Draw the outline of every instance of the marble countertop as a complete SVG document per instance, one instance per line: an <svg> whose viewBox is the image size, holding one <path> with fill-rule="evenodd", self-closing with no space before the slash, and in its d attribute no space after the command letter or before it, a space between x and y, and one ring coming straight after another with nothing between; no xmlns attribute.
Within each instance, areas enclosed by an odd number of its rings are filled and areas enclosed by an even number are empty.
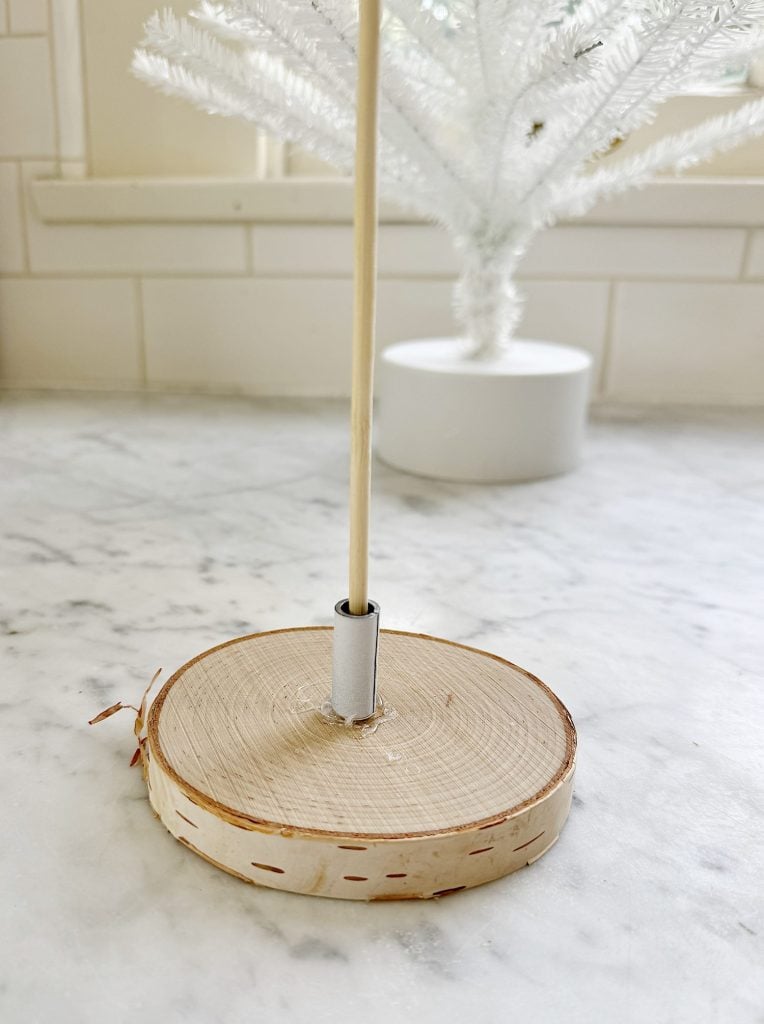
<svg viewBox="0 0 764 1024"><path fill-rule="evenodd" d="M385 625L440 635L493 650L543 677L568 705L579 730L579 763L573 812L557 846L533 867L481 888L428 903L356 904L256 890L212 868L172 839L150 812L139 769L127 768L134 746L130 713L89 728L86 720L117 700L134 702L157 667L168 673L197 652L234 635L282 626L328 622L345 585L346 410L342 404L180 397L5 394L0 402L2 535L0 723L4 768L0 781L3 808L0 1018L7 1024L330 1022L633 1022L761 1022L764 1018L764 818L763 745L764 412L620 412L599 416L590 431L585 465L567 477L510 488L433 483L376 466L372 577Z"/></svg>

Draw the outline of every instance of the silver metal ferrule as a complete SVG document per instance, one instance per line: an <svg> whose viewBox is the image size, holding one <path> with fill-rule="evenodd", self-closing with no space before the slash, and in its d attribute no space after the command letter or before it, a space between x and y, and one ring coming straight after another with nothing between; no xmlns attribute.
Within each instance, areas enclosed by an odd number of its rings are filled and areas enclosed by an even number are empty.
<svg viewBox="0 0 764 1024"><path fill-rule="evenodd" d="M362 721L372 716L376 708L376 686L379 621L379 606L370 600L368 613L364 615L352 615L349 610L349 603L347 599L337 603L335 607L333 638L333 676L331 702L335 713L345 720Z"/></svg>

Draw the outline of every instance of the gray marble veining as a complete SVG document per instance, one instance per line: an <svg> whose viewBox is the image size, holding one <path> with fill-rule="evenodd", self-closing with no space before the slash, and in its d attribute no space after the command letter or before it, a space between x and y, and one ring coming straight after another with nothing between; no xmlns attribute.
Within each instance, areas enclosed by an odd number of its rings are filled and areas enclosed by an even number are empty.
<svg viewBox="0 0 764 1024"><path fill-rule="evenodd" d="M64 1024L296 1022L613 1022L764 1022L764 785L763 780L764 414L752 412L618 412L592 424L584 467L567 477L516 487L463 486L425 481L376 466L372 581L387 626L428 632L485 647L527 667L551 683L574 714L581 741L575 807L558 845L531 869L479 889L428 904L354 904L255 890L215 870L175 842L150 813L139 770L126 767L133 750L129 713L89 729L87 719L116 700L135 701L157 666L169 671L213 643L254 630L331 621L333 605L345 592L346 411L343 405L181 397L4 394L0 403L2 478L2 686L0 697L3 807L0 1020Z"/></svg>

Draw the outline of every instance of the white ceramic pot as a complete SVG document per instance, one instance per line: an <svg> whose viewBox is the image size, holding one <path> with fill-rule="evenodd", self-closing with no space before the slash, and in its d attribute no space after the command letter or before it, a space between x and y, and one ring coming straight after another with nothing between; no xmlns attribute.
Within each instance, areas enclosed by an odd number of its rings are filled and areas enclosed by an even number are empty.
<svg viewBox="0 0 764 1024"><path fill-rule="evenodd" d="M383 461L395 467L422 476L466 482L508 482L534 479L562 473L574 468L580 459L588 402L591 356L583 350L550 342L518 340L498 360L482 361L468 358L469 344L462 338L434 338L399 342L382 351L378 371L378 454Z"/></svg>

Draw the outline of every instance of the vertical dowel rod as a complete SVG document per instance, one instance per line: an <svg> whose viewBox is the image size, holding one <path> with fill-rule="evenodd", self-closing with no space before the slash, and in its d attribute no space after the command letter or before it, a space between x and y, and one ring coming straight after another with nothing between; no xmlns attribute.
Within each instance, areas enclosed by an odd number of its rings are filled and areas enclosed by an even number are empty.
<svg viewBox="0 0 764 1024"><path fill-rule="evenodd" d="M376 145L377 141L380 11L380 0L359 0L359 38L356 137L354 218L354 300L351 411L349 598L349 610L352 615L365 615L368 610L368 570L374 341L376 275L377 193Z"/></svg>

